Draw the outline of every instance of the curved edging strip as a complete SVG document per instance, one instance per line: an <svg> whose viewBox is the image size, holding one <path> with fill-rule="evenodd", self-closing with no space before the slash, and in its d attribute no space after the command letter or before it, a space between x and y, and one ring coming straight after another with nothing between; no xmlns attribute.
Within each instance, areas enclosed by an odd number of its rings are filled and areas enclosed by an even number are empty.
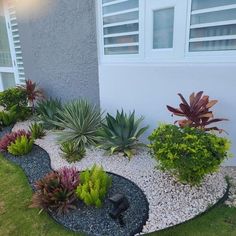
<svg viewBox="0 0 236 236"><path fill-rule="evenodd" d="M226 179L225 181L227 182L227 186L226 190L224 194L218 201L203 212L188 220L178 224L162 229L154 232L149 232L152 233L158 232L162 233L160 232L165 232L166 230L173 229L181 225L183 225L192 221L208 213L215 208L226 201L228 197L229 193L230 185L228 181Z"/></svg>

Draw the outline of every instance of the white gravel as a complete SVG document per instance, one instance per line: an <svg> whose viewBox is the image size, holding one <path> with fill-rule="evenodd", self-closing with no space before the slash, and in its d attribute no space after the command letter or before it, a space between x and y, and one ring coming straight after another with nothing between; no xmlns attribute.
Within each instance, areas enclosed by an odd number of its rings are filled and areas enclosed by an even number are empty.
<svg viewBox="0 0 236 236"><path fill-rule="evenodd" d="M56 135L51 132L47 132L47 134L42 140L36 140L36 144L46 150L50 156L52 168L56 170L64 166L74 166L79 170L83 170L91 166L95 163L102 165L106 171L112 172L123 176L133 181L143 190L147 197L149 204L149 218L143 229L143 233L151 232L166 228L183 222L190 219L203 212L210 206L217 202L223 195L225 193L227 185L222 171L206 177L201 187L192 187L178 183L173 177L168 174L156 169L156 163L145 150L141 151L130 160L120 155L108 156L104 155L104 151L96 148L87 150L86 156L79 162L72 164L70 164L65 160L62 157L59 146L56 142ZM21 129L27 129L29 122L22 122L15 125L14 130Z"/></svg>

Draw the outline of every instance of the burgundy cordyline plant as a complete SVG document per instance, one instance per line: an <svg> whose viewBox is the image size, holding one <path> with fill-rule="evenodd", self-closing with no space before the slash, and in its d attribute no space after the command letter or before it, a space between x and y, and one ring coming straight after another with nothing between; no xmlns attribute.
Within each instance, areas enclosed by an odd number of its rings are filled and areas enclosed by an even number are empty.
<svg viewBox="0 0 236 236"><path fill-rule="evenodd" d="M31 133L27 131L23 130L17 130L19 131L9 133L4 135L0 141L0 150L1 152L6 151L8 146L13 142L15 142L15 141L18 137L25 136L29 139L31 137Z"/></svg>
<svg viewBox="0 0 236 236"><path fill-rule="evenodd" d="M35 101L39 99L44 98L44 94L42 89L38 88L37 84L31 80L26 80L25 83L25 85L20 86L20 88L26 91L27 97L29 103L32 108L33 113L34 112L35 106Z"/></svg>
<svg viewBox="0 0 236 236"><path fill-rule="evenodd" d="M223 121L228 119L216 118L214 118L213 113L210 109L211 108L219 101L215 100L209 100L209 96L205 95L203 95L203 91L201 91L197 93L192 93L189 98L189 103L186 101L182 94L178 94L182 102L179 106L179 108L174 108L170 106L166 106L168 110L173 113L173 115L184 117L184 119L176 120L175 123L178 123L179 126L182 127L188 126L202 129L206 131L215 130L220 132L225 131L215 126L213 127L206 127L209 125L213 123Z"/></svg>

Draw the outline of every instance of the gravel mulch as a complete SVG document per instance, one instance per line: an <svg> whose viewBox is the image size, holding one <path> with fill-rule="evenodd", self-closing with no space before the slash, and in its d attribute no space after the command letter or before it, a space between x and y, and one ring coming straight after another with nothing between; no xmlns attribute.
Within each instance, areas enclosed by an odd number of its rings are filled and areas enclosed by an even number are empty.
<svg viewBox="0 0 236 236"><path fill-rule="evenodd" d="M103 150L97 149L96 148L88 149L86 155L81 161L70 164L64 159L62 157L59 146L56 142L56 135L51 132L47 132L47 135L42 139L36 141L36 144L46 150L50 156L52 168L56 170L64 166L74 166L79 170L83 170L93 165L94 163L102 165L106 171L120 175L132 181L142 189L146 196L149 203L149 218L144 227L142 232L147 233L152 232L182 223L200 214L216 203L224 194L227 188L227 184L224 178L224 174L222 170L206 177L200 187L192 187L188 185L181 184L174 178L170 175L155 168L156 164L155 160L151 157L145 149L139 151L130 161L126 158L120 155L106 156ZM14 128L15 130L28 127L28 122L16 124Z"/></svg>

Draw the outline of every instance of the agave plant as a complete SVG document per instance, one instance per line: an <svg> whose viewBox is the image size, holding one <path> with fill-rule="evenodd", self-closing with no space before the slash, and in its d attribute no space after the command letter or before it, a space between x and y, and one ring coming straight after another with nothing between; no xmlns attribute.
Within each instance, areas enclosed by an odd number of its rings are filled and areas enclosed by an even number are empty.
<svg viewBox="0 0 236 236"><path fill-rule="evenodd" d="M134 111L128 115L122 110L121 112L117 111L115 118L108 113L106 117L106 123L102 124L102 129L100 130L101 142L102 144L99 146L102 148L109 151L111 155L116 152L122 152L126 156L131 157L136 147L144 145L138 142L139 137L148 129L148 126L140 128L139 127L142 121L143 121L143 117L139 118L140 119L135 119L135 111Z"/></svg>
<svg viewBox="0 0 236 236"><path fill-rule="evenodd" d="M64 106L63 110L58 111L59 116L58 117L58 121L53 121L53 124L65 130L61 131L63 132L58 132L58 141L62 143L67 142L72 142L79 146L93 145L97 143L98 139L97 132L101 125L101 114L99 109L95 106L90 105L87 101L83 100L79 100L77 101L73 101L68 104Z"/></svg>
<svg viewBox="0 0 236 236"><path fill-rule="evenodd" d="M67 213L70 209L76 209L76 199L75 190L79 183L79 173L74 169L66 168L62 168L64 169L58 171L54 171L48 174L43 178L41 180L37 181L35 185L36 191L33 196L32 201L31 208L40 208L43 210L47 210L54 211L58 214L63 214Z"/></svg>
<svg viewBox="0 0 236 236"><path fill-rule="evenodd" d="M32 108L33 113L34 112L35 102L36 100L44 97L43 91L37 87L37 84L31 80L26 80L25 83L25 85L22 85L19 87L25 91L27 95L27 99L29 103Z"/></svg>
<svg viewBox="0 0 236 236"><path fill-rule="evenodd" d="M174 108L170 106L167 106L167 109L175 115L177 116L186 117L183 119L175 121L180 127L183 127L188 126L202 129L206 131L215 130L220 132L224 131L215 126L213 127L206 127L209 125L213 123L223 121L228 119L218 118L214 118L213 113L210 109L211 108L219 101L215 100L209 100L209 96L203 95L203 91L201 91L196 94L192 93L189 98L189 103L188 103L181 93L178 94L181 99L182 103L179 106L179 108Z"/></svg>
<svg viewBox="0 0 236 236"><path fill-rule="evenodd" d="M52 121L56 121L57 120L59 111L62 110L62 105L61 100L51 98L47 100L42 100L38 102L36 107L36 111L39 116L39 120L42 121L42 122L46 128L59 128L55 125L54 125Z"/></svg>

